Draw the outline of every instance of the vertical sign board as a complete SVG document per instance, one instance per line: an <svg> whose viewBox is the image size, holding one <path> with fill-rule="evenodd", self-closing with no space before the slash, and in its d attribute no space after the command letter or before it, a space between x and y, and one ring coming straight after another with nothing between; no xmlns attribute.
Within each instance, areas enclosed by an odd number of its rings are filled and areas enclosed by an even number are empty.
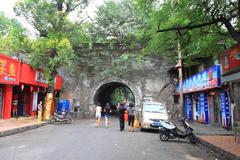
<svg viewBox="0 0 240 160"><path fill-rule="evenodd" d="M188 119L192 120L192 103L189 95L186 96L186 101L187 113L187 117Z"/></svg>
<svg viewBox="0 0 240 160"><path fill-rule="evenodd" d="M209 95L205 94L204 99L204 110L205 118L205 122L207 125L209 121L208 110L208 96Z"/></svg>
<svg viewBox="0 0 240 160"><path fill-rule="evenodd" d="M227 92L223 91L221 93L221 100L222 116L222 127L227 128L231 127L230 126L230 110L229 97Z"/></svg>
<svg viewBox="0 0 240 160"><path fill-rule="evenodd" d="M184 109L183 107L184 111L184 114L187 118L188 116L187 117L188 113L187 102L187 99L188 95L184 95L184 100L183 105L184 103Z"/></svg>
<svg viewBox="0 0 240 160"><path fill-rule="evenodd" d="M197 121L200 121L201 117L201 113L200 110L201 112L200 107L200 98L198 95L196 98L196 111Z"/></svg>
<svg viewBox="0 0 240 160"><path fill-rule="evenodd" d="M220 95L221 103L222 115L221 119L222 117L221 122L222 120L222 127L225 127L226 129L226 119L225 104L225 93L223 92L222 91Z"/></svg>
<svg viewBox="0 0 240 160"><path fill-rule="evenodd" d="M205 99L204 92L201 92L200 95L200 115L199 116L200 122L205 123L205 111L204 113L205 107Z"/></svg>
<svg viewBox="0 0 240 160"><path fill-rule="evenodd" d="M225 106L226 120L226 127L229 128L230 128L230 110L229 97L227 92L225 92Z"/></svg>
<svg viewBox="0 0 240 160"><path fill-rule="evenodd" d="M33 101L32 111L37 111L38 101L38 92L34 92Z"/></svg>
<svg viewBox="0 0 240 160"><path fill-rule="evenodd" d="M200 118L200 122L208 124L209 123L208 108L208 95L203 92L201 92L200 95L200 116L199 114Z"/></svg>

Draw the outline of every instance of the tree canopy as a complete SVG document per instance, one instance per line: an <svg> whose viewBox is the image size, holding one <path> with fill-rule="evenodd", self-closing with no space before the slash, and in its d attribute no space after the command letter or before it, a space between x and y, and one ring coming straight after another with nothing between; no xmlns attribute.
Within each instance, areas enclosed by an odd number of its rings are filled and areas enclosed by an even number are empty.
<svg viewBox="0 0 240 160"><path fill-rule="evenodd" d="M78 51L74 49L84 43L109 43L111 44L118 43L123 52L128 52L126 48L142 49L143 55L158 54L173 60L177 60L177 42L179 41L182 48L184 66L194 65L198 63L195 59L199 57L204 57L215 56L227 47L231 47L235 43L239 42L240 32L240 24L239 20L240 16L240 5L238 0L221 0L217 1L207 0L183 0L179 1L173 0L109 0L97 9L95 21L80 24L69 19L69 14L77 11L81 11L88 5L88 0L19 0L15 6L14 10L17 15L22 16L37 30L38 34L36 38L30 40L27 36L26 32L16 20L7 19L1 12L0 17L0 25L1 29L0 36L1 41L0 46L1 50L5 52L26 53L33 67L39 67L44 66L50 78L56 74L56 70L63 64L72 64L73 60L83 61L90 66L96 59L96 54L87 55L82 52L75 54ZM128 54L116 56L112 63L118 62L122 63L121 59L126 60L133 57L129 52ZM220 45L222 42L225 46Z"/></svg>
<svg viewBox="0 0 240 160"><path fill-rule="evenodd" d="M148 53L159 53L170 58L177 57L177 41L179 41L182 47L183 55L183 61L185 66L192 65L196 63L195 59L199 57L207 57L216 55L225 49L219 45L219 42L223 42L226 47L230 47L235 43L239 42L238 38L240 34L239 25L239 1L235 0L231 0L227 1L223 0L216 1L208 0L183 0L179 1L171 0L166 0L162 1L152 0L148 1L144 0L136 0L140 10L148 9L151 22L150 20L150 26L151 30L149 30L150 39L144 51Z"/></svg>
<svg viewBox="0 0 240 160"><path fill-rule="evenodd" d="M39 32L38 37L32 41L31 46L31 51L29 52L29 56L30 64L35 67L44 67L46 73L51 87L54 83L54 78L57 73L57 69L62 65L71 65L74 59L73 45L77 43L81 43L82 40L87 38L86 37L79 26L68 19L68 15L72 12L79 9L82 10L87 4L87 0L21 0L17 2L14 10L17 15L22 16Z"/></svg>
<svg viewBox="0 0 240 160"><path fill-rule="evenodd" d="M140 29L144 24L139 17L133 1L131 0L125 0L123 1L107 1L106 3L99 7L96 13L96 18L93 24L94 24L95 32L97 38L96 41L103 42L109 42L116 43L120 44L123 50L130 47L133 45L132 47L136 47L136 43L139 43L138 36L138 32Z"/></svg>
<svg viewBox="0 0 240 160"><path fill-rule="evenodd" d="M6 17L4 13L0 12L0 52L10 55L13 55L13 53L18 54L23 53L28 51L28 47L27 47L29 43L29 39L26 31L16 19L10 19Z"/></svg>

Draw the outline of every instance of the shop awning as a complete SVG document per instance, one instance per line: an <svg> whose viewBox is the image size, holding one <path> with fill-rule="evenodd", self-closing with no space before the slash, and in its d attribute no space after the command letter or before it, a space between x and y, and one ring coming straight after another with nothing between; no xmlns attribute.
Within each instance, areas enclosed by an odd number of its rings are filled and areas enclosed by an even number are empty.
<svg viewBox="0 0 240 160"><path fill-rule="evenodd" d="M221 77L221 80L222 84L228 82L238 82L236 81L240 82L240 72L235 73L230 75L224 76Z"/></svg>

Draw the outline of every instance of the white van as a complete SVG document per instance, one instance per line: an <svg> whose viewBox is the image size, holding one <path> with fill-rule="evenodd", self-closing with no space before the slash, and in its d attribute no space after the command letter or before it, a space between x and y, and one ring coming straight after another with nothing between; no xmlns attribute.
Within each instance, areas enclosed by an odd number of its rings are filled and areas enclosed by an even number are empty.
<svg viewBox="0 0 240 160"><path fill-rule="evenodd" d="M146 129L157 129L159 128L160 120L168 120L168 114L166 108L167 107L163 104L158 102L143 102L143 105L140 111L139 117L141 128L141 130Z"/></svg>

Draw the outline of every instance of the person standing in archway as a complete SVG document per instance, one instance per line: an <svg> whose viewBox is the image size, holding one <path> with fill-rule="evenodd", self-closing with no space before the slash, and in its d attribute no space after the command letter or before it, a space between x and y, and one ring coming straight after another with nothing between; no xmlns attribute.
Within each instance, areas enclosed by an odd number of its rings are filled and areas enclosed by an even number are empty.
<svg viewBox="0 0 240 160"><path fill-rule="evenodd" d="M101 116L102 108L100 104L101 103L97 103L95 110L96 114L95 113L96 121L96 126L98 129L100 122Z"/></svg>
<svg viewBox="0 0 240 160"><path fill-rule="evenodd" d="M110 104L108 103L106 103L106 105L104 109L105 117L105 126L106 128L109 127L110 123L111 109Z"/></svg>
<svg viewBox="0 0 240 160"><path fill-rule="evenodd" d="M120 127L120 131L123 131L124 129L124 122L125 124L124 119L124 115L126 108L125 107L125 103L123 102L121 102L119 108L118 106L119 117Z"/></svg>
<svg viewBox="0 0 240 160"><path fill-rule="evenodd" d="M129 132L133 132L134 117L134 107L133 103L130 103L128 107L127 106L128 118L128 130Z"/></svg>

